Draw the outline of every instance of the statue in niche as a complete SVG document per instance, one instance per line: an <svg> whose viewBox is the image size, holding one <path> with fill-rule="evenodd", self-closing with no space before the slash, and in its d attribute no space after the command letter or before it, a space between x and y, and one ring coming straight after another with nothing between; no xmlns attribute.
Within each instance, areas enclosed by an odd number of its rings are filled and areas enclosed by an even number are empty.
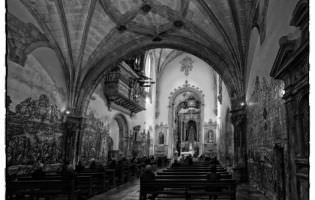
<svg viewBox="0 0 315 200"><path fill-rule="evenodd" d="M192 142L196 141L197 137L196 139L196 130L195 123L193 122L189 122L188 124L188 128L186 134L186 139L184 140L191 142Z"/></svg>

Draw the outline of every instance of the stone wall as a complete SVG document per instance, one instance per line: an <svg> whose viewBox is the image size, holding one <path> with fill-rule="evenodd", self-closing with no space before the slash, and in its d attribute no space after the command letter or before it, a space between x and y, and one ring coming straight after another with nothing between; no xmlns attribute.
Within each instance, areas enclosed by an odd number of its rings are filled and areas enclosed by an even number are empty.
<svg viewBox="0 0 315 200"><path fill-rule="evenodd" d="M284 87L282 82L271 79L269 82L266 78L257 76L256 78L254 90L248 102L247 127L247 143L248 163L249 181L265 194L267 198L272 199L278 196L278 198L283 197L285 189L284 180L286 157L286 134L285 111L284 101L282 98Z"/></svg>

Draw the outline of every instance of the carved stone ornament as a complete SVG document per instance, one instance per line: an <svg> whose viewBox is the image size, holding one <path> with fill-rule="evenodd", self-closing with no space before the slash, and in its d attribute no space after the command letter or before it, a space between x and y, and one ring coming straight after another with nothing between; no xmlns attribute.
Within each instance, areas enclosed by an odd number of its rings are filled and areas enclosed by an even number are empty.
<svg viewBox="0 0 315 200"><path fill-rule="evenodd" d="M192 71L193 67L193 65L192 65L194 61L193 61L191 57L187 56L185 58L180 61L181 67L181 72L184 72L185 76L188 76L190 71Z"/></svg>

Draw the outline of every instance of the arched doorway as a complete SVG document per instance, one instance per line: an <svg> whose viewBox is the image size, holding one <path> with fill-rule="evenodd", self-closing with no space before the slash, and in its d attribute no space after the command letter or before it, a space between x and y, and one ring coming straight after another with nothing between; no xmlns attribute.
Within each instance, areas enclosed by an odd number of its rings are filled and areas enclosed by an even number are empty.
<svg viewBox="0 0 315 200"><path fill-rule="evenodd" d="M110 125L110 136L113 141L113 147L110 151L109 149L109 157L113 158L126 157L128 153L128 124L126 118L121 114L117 114L113 119Z"/></svg>

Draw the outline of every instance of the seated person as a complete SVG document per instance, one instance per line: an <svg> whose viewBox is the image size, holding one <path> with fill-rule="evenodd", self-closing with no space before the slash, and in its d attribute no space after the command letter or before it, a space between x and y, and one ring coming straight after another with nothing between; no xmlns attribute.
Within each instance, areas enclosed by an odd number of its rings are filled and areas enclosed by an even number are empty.
<svg viewBox="0 0 315 200"><path fill-rule="evenodd" d="M153 171L153 169L151 165L146 165L146 166L143 173L142 174L140 178L141 182L151 182L155 180L155 175ZM150 187L143 187L144 190L149 192L153 192L152 196L151 197L153 200L157 195L157 193L153 193L156 191L160 188L156 187L152 187L152 186Z"/></svg>
<svg viewBox="0 0 315 200"><path fill-rule="evenodd" d="M84 170L84 166L83 166L81 161L80 160L77 164L76 168L76 172L80 172Z"/></svg>
<svg viewBox="0 0 315 200"><path fill-rule="evenodd" d="M220 174L216 173L216 167L215 165L211 167L211 169L210 173L207 174L207 178L208 182L215 182L220 180ZM205 187L207 188L205 190L209 192L217 192L221 190L220 188L213 186L209 187ZM214 199L214 200L217 199L217 195L209 195L209 200Z"/></svg>
<svg viewBox="0 0 315 200"><path fill-rule="evenodd" d="M181 166L180 165L178 161L176 160L174 160L174 162L171 167L174 168Z"/></svg>
<svg viewBox="0 0 315 200"><path fill-rule="evenodd" d="M40 162L39 162L35 168L35 169L32 174L32 178L36 179L40 179L44 177L45 175L45 173L43 169L44 169L44 164Z"/></svg>
<svg viewBox="0 0 315 200"><path fill-rule="evenodd" d="M92 169L96 169L96 163L94 159L91 159L91 162L89 168Z"/></svg>
<svg viewBox="0 0 315 200"><path fill-rule="evenodd" d="M155 175L153 171L153 169L151 165L146 165L146 166L142 175L141 176L141 180L145 182L149 182L155 180Z"/></svg>
<svg viewBox="0 0 315 200"><path fill-rule="evenodd" d="M69 164L69 162L66 162L62 169L61 174L64 179L71 179L75 177L75 172L72 164Z"/></svg>

